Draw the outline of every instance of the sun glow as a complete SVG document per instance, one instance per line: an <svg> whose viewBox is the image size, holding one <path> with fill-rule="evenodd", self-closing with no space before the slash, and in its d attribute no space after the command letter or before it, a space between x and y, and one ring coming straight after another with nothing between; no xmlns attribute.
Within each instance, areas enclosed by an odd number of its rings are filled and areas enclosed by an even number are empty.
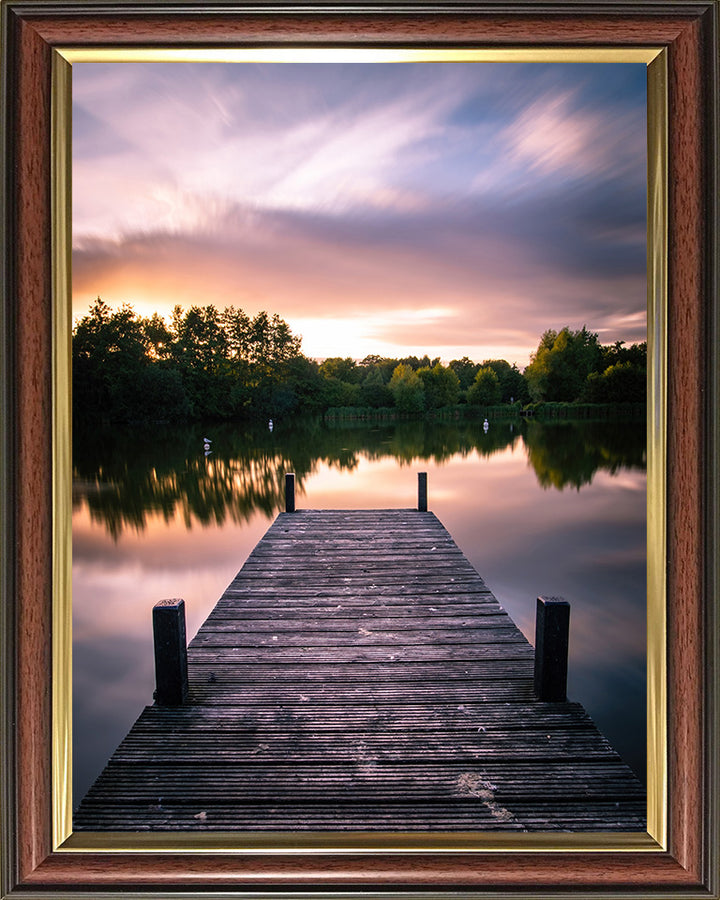
<svg viewBox="0 0 720 900"><path fill-rule="evenodd" d="M434 308L413 310L407 309L393 310L386 313L349 317L290 317L289 322L295 333L301 335L303 353L311 358L320 359L337 356L350 357L359 360L372 353L394 359L413 354L421 356L428 352L428 348L419 346L413 348L402 342L383 339L382 335L387 331L394 333L404 325L413 326L431 326L442 319L452 318L455 314L451 308Z"/></svg>

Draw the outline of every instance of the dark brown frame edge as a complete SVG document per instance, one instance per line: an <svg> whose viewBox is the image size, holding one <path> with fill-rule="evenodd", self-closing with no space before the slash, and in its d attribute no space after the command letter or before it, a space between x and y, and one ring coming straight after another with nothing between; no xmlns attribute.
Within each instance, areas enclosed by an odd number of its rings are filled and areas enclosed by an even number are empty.
<svg viewBox="0 0 720 900"><path fill-rule="evenodd" d="M3 94L1 130L6 166L2 180L3 278L3 576L2 637L6 640L0 672L7 708L0 724L6 752L2 777L3 879L0 895L26 897L188 891L206 895L229 891L256 897L261 892L320 894L341 891L362 895L400 891L428 892L428 896L525 892L718 898L718 872L717 655L717 441L718 251L717 246L718 0L584 2L430 3L425 2L273 4L262 2L82 2L2 0ZM665 46L669 52L669 226L670 240L668 326L668 566L669 852L549 853L220 855L53 853L51 841L51 400L50 71L53 46L128 46L133 44L226 46L231 44L488 46L561 45Z"/></svg>

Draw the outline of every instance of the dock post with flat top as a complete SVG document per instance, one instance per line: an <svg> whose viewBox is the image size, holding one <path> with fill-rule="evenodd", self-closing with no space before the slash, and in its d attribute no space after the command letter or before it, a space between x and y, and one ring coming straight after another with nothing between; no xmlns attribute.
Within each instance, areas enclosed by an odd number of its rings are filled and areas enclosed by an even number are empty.
<svg viewBox="0 0 720 900"><path fill-rule="evenodd" d="M538 597L536 607L535 661L534 668L534 690L539 701L562 702L567 699L567 684L570 606L568 602L560 597Z"/></svg>
<svg viewBox="0 0 720 900"><path fill-rule="evenodd" d="M418 510L422 512L427 512L427 472L422 472L418 474Z"/></svg>
<svg viewBox="0 0 720 900"><path fill-rule="evenodd" d="M294 473L286 473L285 478L285 498L286 512L290 513L295 512L295 477Z"/></svg>
<svg viewBox="0 0 720 900"><path fill-rule="evenodd" d="M158 602L153 608L153 625L156 683L155 700L159 706L172 706L181 705L188 697L188 678L185 615L184 599L167 599Z"/></svg>

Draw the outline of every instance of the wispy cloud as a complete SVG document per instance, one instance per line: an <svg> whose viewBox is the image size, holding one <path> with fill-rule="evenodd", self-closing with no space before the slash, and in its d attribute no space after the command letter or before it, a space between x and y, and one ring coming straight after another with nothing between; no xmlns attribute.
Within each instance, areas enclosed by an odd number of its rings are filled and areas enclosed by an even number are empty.
<svg viewBox="0 0 720 900"><path fill-rule="evenodd" d="M81 313L98 293L111 302L132 302L142 311L169 309L175 303L233 303L254 311L265 307L309 327L303 348L313 356L313 328L351 316L353 328L338 329L338 354L353 355L352 334L412 352L495 347L525 348L516 358L524 361L545 327L588 324L609 339L642 340L645 297L644 73L637 67L433 65L359 66L206 65L102 66L74 66L74 305ZM417 310L417 320L403 320L404 310ZM446 314L433 320L428 311L442 308Z"/></svg>

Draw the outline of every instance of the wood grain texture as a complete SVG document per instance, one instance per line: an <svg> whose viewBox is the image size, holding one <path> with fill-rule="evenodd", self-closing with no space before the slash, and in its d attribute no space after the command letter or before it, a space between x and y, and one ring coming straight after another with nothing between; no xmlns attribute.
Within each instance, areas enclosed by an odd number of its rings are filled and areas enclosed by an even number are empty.
<svg viewBox="0 0 720 900"><path fill-rule="evenodd" d="M698 878L702 867L703 774L702 741L703 705L703 537L702 530L704 441L703 398L707 348L704 344L705 292L703 257L707 246L703 223L703 157L704 111L700 101L703 79L701 30L699 21L687 29L673 45L669 60L671 85L669 117L672 124L669 147L673 173L669 186L669 206L672 211L671 256L669 271L668 346L668 429L667 452L668 476L668 658L670 727L669 738L669 784L687 783L686 789L672 799L669 826L671 853Z"/></svg>
<svg viewBox="0 0 720 900"><path fill-rule="evenodd" d="M127 42L148 45L185 43L210 44L244 43L251 44L346 44L493 45L542 44L549 42L555 45L591 44L638 45L671 43L695 20L695 16L642 17L628 13L606 16L556 13L552 15L475 15L440 12L433 15L388 12L379 15L316 13L275 15L269 14L228 15L209 13L181 16L124 16L120 15L88 16L28 17L28 21L49 44L80 43L109 46Z"/></svg>
<svg viewBox="0 0 720 900"><path fill-rule="evenodd" d="M238 888L271 890L277 888L317 891L381 886L382 890L410 888L433 890L455 888L502 889L531 888L539 892L555 889L619 889L646 898L655 892L689 889L697 881L668 854L652 855L628 852L611 856L596 853L522 854L481 853L461 854L401 854L282 855L181 855L142 854L114 855L109 865L107 855L88 853L79 858L55 853L25 881L28 887L45 884L72 886L85 883L101 886L159 887L168 890L184 886L201 890Z"/></svg>
<svg viewBox="0 0 720 900"><path fill-rule="evenodd" d="M50 851L50 747L49 740L50 694L51 556L51 331L50 214L49 205L50 159L48 135L50 112L49 48L30 27L20 21L17 35L16 82L23 102L17 111L14 167L17 174L15 254L14 264L17 303L15 308L17 383L17 414L15 458L17 478L16 531L19 551L16 565L17 605L17 702L20 712L16 728L18 754L23 763L18 770L18 792L23 799L18 808L18 860L21 871L32 871Z"/></svg>
<svg viewBox="0 0 720 900"><path fill-rule="evenodd" d="M19 93L13 100L15 185L12 199L18 219L11 250L17 269L17 468L17 633L18 729L17 736L19 877L27 885L105 886L272 887L322 889L351 885L445 888L452 886L615 889L644 896L664 891L700 893L703 818L701 766L703 549L699 525L703 478L703 431L699 408L707 348L702 328L704 304L701 260L711 236L702 228L706 187L702 166L702 132L710 104L706 49L711 5L657 4L641 15L638 4L628 3L626 16L618 6L591 15L565 7L560 15L473 13L370 15L129 15L126 9L98 16L89 3L85 14L70 16L53 7L43 16L30 17L20 6L12 10L7 52L17 73ZM58 44L228 43L317 43L544 44L662 45L670 47L670 222L669 399L672 428L668 444L669 529L670 557L668 562L671 770L670 792L671 850L666 854L489 854L246 856L131 854L114 856L110 867L105 854L50 854L49 747L50 743L49 690L50 506L49 471L49 197L49 47Z"/></svg>
<svg viewBox="0 0 720 900"><path fill-rule="evenodd" d="M279 514L187 648L190 691L183 706L150 705L141 714L77 809L73 824L76 831L466 831L646 831L646 792L578 703L541 703L533 698L533 649L435 516L429 512L397 510L303 511ZM415 584L421 602L410 593L400 605L389 605L386 590ZM463 585L463 605L446 587ZM448 696L446 684L454 679L459 691Z"/></svg>

